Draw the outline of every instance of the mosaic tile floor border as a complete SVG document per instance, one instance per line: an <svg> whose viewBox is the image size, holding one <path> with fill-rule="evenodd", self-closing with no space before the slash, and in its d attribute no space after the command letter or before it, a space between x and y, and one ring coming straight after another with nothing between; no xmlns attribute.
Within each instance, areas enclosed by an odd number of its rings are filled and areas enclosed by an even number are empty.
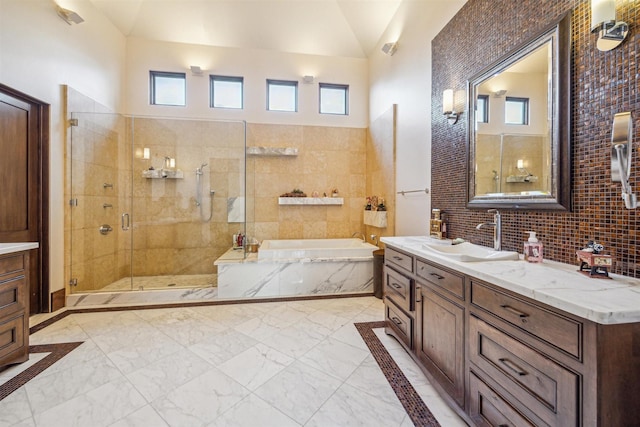
<svg viewBox="0 0 640 427"><path fill-rule="evenodd" d="M0 401L7 397L16 390L41 373L46 369L65 356L77 347L83 342L71 342L71 343L35 345L29 347L29 354L40 353L50 353L50 354L12 378L0 385Z"/></svg>
<svg viewBox="0 0 640 427"><path fill-rule="evenodd" d="M386 325L384 321L353 323L369 349L396 395L416 427L440 427L440 425L424 402L378 338L373 329L382 328ZM49 355L9 380L0 386L0 401L25 384L80 345L83 342L74 342L70 343L39 345L29 346L30 353L50 353ZM193 304L169 304L149 306L91 308L65 311L31 328L29 333L34 333L62 319L71 314L80 313L148 309L186 307L195 305ZM222 301L208 302L200 305L219 305L255 302L262 302L285 301L283 298L246 301ZM285 300L318 299L327 299L321 297L288 298Z"/></svg>
<svg viewBox="0 0 640 427"><path fill-rule="evenodd" d="M424 402L378 338L375 334L373 330L377 328L384 328L386 322L382 321L374 322L356 323L354 324L388 381L409 416L416 427L440 427L440 425Z"/></svg>

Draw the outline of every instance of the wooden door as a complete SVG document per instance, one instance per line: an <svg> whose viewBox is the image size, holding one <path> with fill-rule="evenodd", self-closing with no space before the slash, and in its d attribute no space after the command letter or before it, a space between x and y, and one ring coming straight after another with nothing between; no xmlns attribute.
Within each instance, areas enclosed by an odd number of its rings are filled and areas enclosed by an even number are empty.
<svg viewBox="0 0 640 427"><path fill-rule="evenodd" d="M39 242L40 248L31 253L31 262L29 304L31 313L39 313L48 310L48 223L48 187L46 178L48 178L48 105L5 86L0 86L0 242Z"/></svg>

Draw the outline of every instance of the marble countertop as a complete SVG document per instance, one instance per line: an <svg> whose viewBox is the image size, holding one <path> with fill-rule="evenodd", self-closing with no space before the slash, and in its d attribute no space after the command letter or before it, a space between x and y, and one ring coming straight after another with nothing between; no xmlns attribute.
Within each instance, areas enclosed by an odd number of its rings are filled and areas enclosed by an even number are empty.
<svg viewBox="0 0 640 427"><path fill-rule="evenodd" d="M450 259L422 248L423 244L432 240L428 237L413 236L411 237L383 237L379 239L385 244L485 281L567 312L601 324L614 324L640 322L640 280L620 275L610 274L611 279L595 279L578 272L578 266L546 260L542 263L528 263L523 260L482 262L462 262Z"/></svg>
<svg viewBox="0 0 640 427"><path fill-rule="evenodd" d="M19 242L17 243L0 243L0 255L8 254L28 250L35 249L39 247L39 242Z"/></svg>

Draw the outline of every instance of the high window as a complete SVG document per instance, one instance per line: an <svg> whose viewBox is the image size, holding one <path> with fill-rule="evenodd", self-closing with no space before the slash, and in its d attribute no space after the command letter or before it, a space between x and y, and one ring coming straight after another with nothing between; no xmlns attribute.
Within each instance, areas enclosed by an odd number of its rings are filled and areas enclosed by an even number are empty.
<svg viewBox="0 0 640 427"><path fill-rule="evenodd" d="M349 85L332 84L320 83L319 88L320 94L319 98L320 102L319 110L321 114L327 114L348 115L348 93Z"/></svg>
<svg viewBox="0 0 640 427"><path fill-rule="evenodd" d="M271 80L267 80L267 110L272 111L297 112L298 102L297 103L298 91L298 81Z"/></svg>
<svg viewBox="0 0 640 427"><path fill-rule="evenodd" d="M235 77L211 75L210 78L210 106L213 108L218 108L243 109L243 77Z"/></svg>
<svg viewBox="0 0 640 427"><path fill-rule="evenodd" d="M505 106L505 124L527 125L529 121L529 107L528 109L529 102L529 98L506 97Z"/></svg>
<svg viewBox="0 0 640 427"><path fill-rule="evenodd" d="M186 106L186 77L185 73L150 71L150 103L153 105L182 106Z"/></svg>
<svg viewBox="0 0 640 427"><path fill-rule="evenodd" d="M489 123L489 95L478 95L476 106L476 121L480 123Z"/></svg>

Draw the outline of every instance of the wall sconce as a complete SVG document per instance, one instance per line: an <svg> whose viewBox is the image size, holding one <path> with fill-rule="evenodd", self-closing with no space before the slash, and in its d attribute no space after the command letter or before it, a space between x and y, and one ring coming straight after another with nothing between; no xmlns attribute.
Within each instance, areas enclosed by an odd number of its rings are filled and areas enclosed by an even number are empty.
<svg viewBox="0 0 640 427"><path fill-rule="evenodd" d="M144 148L143 149L143 153L142 158L145 160L149 160L150 158L150 149L146 147Z"/></svg>
<svg viewBox="0 0 640 427"><path fill-rule="evenodd" d="M614 49L622 43L628 34L629 28L628 23L616 21L616 11L615 0L591 0L591 33L599 33L596 45L597 49L601 51L608 51Z"/></svg>
<svg viewBox="0 0 640 427"><path fill-rule="evenodd" d="M457 123L459 117L459 113L455 111L455 98L453 89L447 89L443 91L443 113L447 119L450 125Z"/></svg>
<svg viewBox="0 0 640 427"><path fill-rule="evenodd" d="M306 84L312 84L314 82L315 78L314 76L310 75L306 75L304 76L303 77L303 82Z"/></svg>
<svg viewBox="0 0 640 427"><path fill-rule="evenodd" d="M203 75L203 71L200 66L197 66L193 65L189 67L193 76L201 76Z"/></svg>
<svg viewBox="0 0 640 427"><path fill-rule="evenodd" d="M397 42L388 42L383 45L381 49L383 53L384 53L389 56L393 56L397 49Z"/></svg>
<svg viewBox="0 0 640 427"><path fill-rule="evenodd" d="M72 25L72 23L79 24L85 21L83 18L75 12L71 10L63 8L56 4L57 15L62 19L69 25Z"/></svg>

